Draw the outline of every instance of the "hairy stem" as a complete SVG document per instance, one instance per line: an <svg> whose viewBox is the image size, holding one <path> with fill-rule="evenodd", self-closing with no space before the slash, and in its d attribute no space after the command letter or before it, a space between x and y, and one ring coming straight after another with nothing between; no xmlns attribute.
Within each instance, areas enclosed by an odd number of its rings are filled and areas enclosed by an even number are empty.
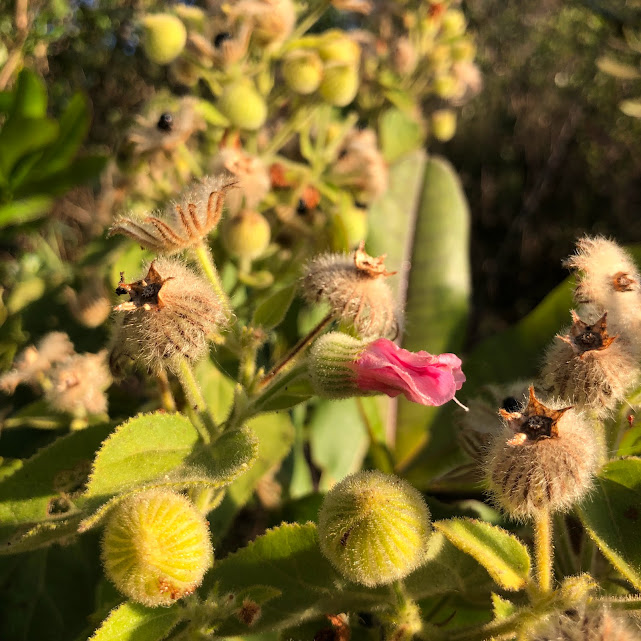
<svg viewBox="0 0 641 641"><path fill-rule="evenodd" d="M214 290L220 301L225 316L229 318L232 314L232 308L228 297L223 287L217 270L214 263L209 248L202 242L192 248L193 253L203 272L206 277L210 282Z"/></svg>
<svg viewBox="0 0 641 641"><path fill-rule="evenodd" d="M552 588L552 560L553 556L552 533L552 523L550 510L546 507L539 510L534 519L534 546L535 552L536 574L538 585L541 592L545 594L551 592Z"/></svg>
<svg viewBox="0 0 641 641"><path fill-rule="evenodd" d="M198 383L194 375L191 366L185 358L180 360L179 377L189 404L200 420L206 429L206 433L201 435L206 444L212 441L212 437L216 438L219 434L219 430L208 408L200 390Z"/></svg>
<svg viewBox="0 0 641 641"><path fill-rule="evenodd" d="M165 371L161 370L157 375L157 379L159 387L161 404L164 410L170 412L176 412L176 406L167 375Z"/></svg>

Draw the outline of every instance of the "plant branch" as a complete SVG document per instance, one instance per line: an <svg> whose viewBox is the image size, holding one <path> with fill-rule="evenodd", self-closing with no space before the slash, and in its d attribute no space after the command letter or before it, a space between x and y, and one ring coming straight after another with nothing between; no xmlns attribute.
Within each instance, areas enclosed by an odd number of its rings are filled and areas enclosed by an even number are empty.
<svg viewBox="0 0 641 641"><path fill-rule="evenodd" d="M549 508L546 507L539 510L534 519L534 545L537 581L540 591L544 594L550 593L552 589L553 572L552 563L553 552L552 535L552 522Z"/></svg>

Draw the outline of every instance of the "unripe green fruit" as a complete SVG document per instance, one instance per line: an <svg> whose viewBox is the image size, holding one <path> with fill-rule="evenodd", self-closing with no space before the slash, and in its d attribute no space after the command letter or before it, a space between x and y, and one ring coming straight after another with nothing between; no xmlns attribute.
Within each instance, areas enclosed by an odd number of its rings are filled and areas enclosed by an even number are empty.
<svg viewBox="0 0 641 641"><path fill-rule="evenodd" d="M267 116L267 106L263 98L256 90L251 82L239 81L226 86L219 100L218 105L221 111L231 122L236 127L248 130L258 130L264 123Z"/></svg>
<svg viewBox="0 0 641 641"><path fill-rule="evenodd" d="M457 9L450 9L443 14L442 27L443 34L447 37L455 37L463 34L466 29L466 20L463 12Z"/></svg>
<svg viewBox="0 0 641 641"><path fill-rule="evenodd" d="M434 81L434 90L437 96L445 100L448 100L456 96L459 92L458 80L453 76L448 74L439 76Z"/></svg>
<svg viewBox="0 0 641 641"><path fill-rule="evenodd" d="M455 111L448 109L441 109L433 112L431 117L432 133L435 138L442 142L447 142L455 135L457 121Z"/></svg>
<svg viewBox="0 0 641 641"><path fill-rule="evenodd" d="M149 60L157 64L166 65L179 56L185 47L187 36L186 28L181 20L174 15L162 13L146 15L143 19L143 25L144 29L142 45Z"/></svg>
<svg viewBox="0 0 641 641"><path fill-rule="evenodd" d="M323 76L323 66L320 58L314 51L295 51L287 56L283 62L282 70L285 81L290 88L297 93L304 95L310 94L318 89Z"/></svg>
<svg viewBox="0 0 641 641"><path fill-rule="evenodd" d="M229 253L240 258L251 260L255 259L262 255L267 248L271 238L271 231L269 223L263 215L253 210L245 209L235 216L227 220L223 227L223 240L225 247Z"/></svg>
<svg viewBox="0 0 641 641"><path fill-rule="evenodd" d="M324 77L320 86L320 93L324 100L332 105L342 107L347 105L352 102L357 93L359 85L359 76L357 68L349 65L334 65L326 67Z"/></svg>
<svg viewBox="0 0 641 641"><path fill-rule="evenodd" d="M451 54L454 61L472 61L476 54L476 46L471 40L463 38L456 42L452 45Z"/></svg>
<svg viewBox="0 0 641 641"><path fill-rule="evenodd" d="M318 528L321 550L337 570L347 579L371 587L387 584L403 578L423 563L425 556L425 549L431 530L429 511L419 491L400 478L375 471L358 473L348 477L335 486L327 495L319 513L319 524Z"/></svg>
<svg viewBox="0 0 641 641"><path fill-rule="evenodd" d="M356 66L360 60L360 48L358 44L348 37L341 30L332 30L324 33L317 50L321 58L324 62L337 63L342 63L347 65Z"/></svg>
<svg viewBox="0 0 641 641"><path fill-rule="evenodd" d="M368 229L368 219L367 210L352 206L337 212L332 219L332 239L333 249L337 251L342 251L354 248L361 241L366 238Z"/></svg>
<svg viewBox="0 0 641 641"><path fill-rule="evenodd" d="M185 497L169 490L161 489L151 489L126 498L115 509L108 522L102 541L102 557L107 575L118 589L132 600L151 607L170 605L177 600L192 593L200 584L206 571L213 564L213 553L207 521Z"/></svg>

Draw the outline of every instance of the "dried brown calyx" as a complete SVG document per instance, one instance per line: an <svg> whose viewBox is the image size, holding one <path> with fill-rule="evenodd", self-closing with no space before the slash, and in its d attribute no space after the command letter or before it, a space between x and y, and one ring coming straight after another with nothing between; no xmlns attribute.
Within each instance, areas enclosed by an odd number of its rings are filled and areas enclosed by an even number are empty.
<svg viewBox="0 0 641 641"><path fill-rule="evenodd" d="M633 285L637 283L637 281L629 276L628 273L620 271L615 274L612 278L612 284L615 291L620 292L628 292L633 290Z"/></svg>
<svg viewBox="0 0 641 641"><path fill-rule="evenodd" d="M503 409L499 409L499 414L506 420L508 427L514 431L515 435L508 443L512 445L519 445L526 442L558 437L558 422L565 412L573 408L569 407L556 410L547 407L536 398L534 388L530 385L528 404L522 412L509 412Z"/></svg>
<svg viewBox="0 0 641 641"><path fill-rule="evenodd" d="M124 283L124 272L120 272L120 281L118 286L114 292L118 295L129 294L130 300L115 307L115 311L133 311L141 308L147 311L154 309L160 309L163 305L161 294L161 290L165 282L166 282L174 277L162 278L156 269L154 260L149 267L147 275L140 280L130 283Z"/></svg>
<svg viewBox="0 0 641 641"><path fill-rule="evenodd" d="M354 264L359 271L373 278L381 276L387 277L396 274L397 272L389 272L386 270L384 262L387 254L384 254L378 257L373 257L367 254L364 249L364 242L362 240L354 254Z"/></svg>
<svg viewBox="0 0 641 641"><path fill-rule="evenodd" d="M568 335L562 336L558 336L559 339L569 344L577 355L582 359L587 352L595 350L606 350L617 338L617 336L609 336L607 330L607 312L598 320L594 324L590 325L581 320L576 312L572 309L572 313L573 324L570 329Z"/></svg>

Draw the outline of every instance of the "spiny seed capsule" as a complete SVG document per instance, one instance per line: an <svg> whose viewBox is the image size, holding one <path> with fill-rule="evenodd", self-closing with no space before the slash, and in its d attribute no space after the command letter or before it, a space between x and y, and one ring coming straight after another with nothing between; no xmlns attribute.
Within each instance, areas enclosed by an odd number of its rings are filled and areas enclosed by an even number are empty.
<svg viewBox="0 0 641 641"><path fill-rule="evenodd" d="M319 535L321 550L337 570L347 579L371 587L387 584L404 577L421 565L424 559L425 549L431 529L429 512L420 492L400 478L375 471L357 473L348 477L335 486L327 495L319 513Z"/></svg>
<svg viewBox="0 0 641 641"><path fill-rule="evenodd" d="M323 254L313 259L307 264L301 285L304 297L311 302L327 302L336 316L354 328L361 337L394 337L398 331L398 325L394 295L384 279L396 273L387 271L384 264L385 255L374 259L364 251L364 242L352 255L338 254Z"/></svg>
<svg viewBox="0 0 641 641"><path fill-rule="evenodd" d="M572 310L573 323L566 335L559 335L547 352L545 364L541 373L541 384L546 393L566 399L570 402L594 411L600 416L604 416L616 406L636 384L639 378L639 368L634 353L627 343L616 336L609 336L607 329L607 312L593 324L586 323Z"/></svg>
<svg viewBox="0 0 641 641"><path fill-rule="evenodd" d="M158 371L166 368L177 370L181 357L195 362L206 353L208 337L226 324L227 320L221 304L209 283L176 260L162 258L153 261L141 279L132 283L124 283L124 275L116 291L117 295L129 294L130 300L115 307L115 311L123 312L113 340L110 356L110 368L115 375L120 375L127 360L133 361L153 371Z"/></svg>
<svg viewBox="0 0 641 641"><path fill-rule="evenodd" d="M531 636L532 641L639 641L639 635L632 631L624 619L615 616L606 609L584 610L571 609L566 611L559 617Z"/></svg>
<svg viewBox="0 0 641 641"><path fill-rule="evenodd" d="M191 594L201 584L204 574L213 564L213 553L207 521L185 497L169 490L161 489L151 489L126 498L116 507L107 524L102 541L102 558L107 576L121 592L133 600L151 607L170 605L177 600Z"/></svg>
<svg viewBox="0 0 641 641"><path fill-rule="evenodd" d="M182 21L174 15L164 13L147 15L143 19L143 48L149 60L160 65L168 64L180 55L185 46L187 38L187 31Z"/></svg>
<svg viewBox="0 0 641 641"><path fill-rule="evenodd" d="M510 412L503 410L499 412L507 426L493 441L487 457L487 473L490 489L497 503L508 513L517 518L533 516L541 510L561 511L570 508L587 494L599 460L600 446L590 425L582 415L570 407L554 408L543 405L535 396L534 388L530 387L528 404L522 411Z"/></svg>

